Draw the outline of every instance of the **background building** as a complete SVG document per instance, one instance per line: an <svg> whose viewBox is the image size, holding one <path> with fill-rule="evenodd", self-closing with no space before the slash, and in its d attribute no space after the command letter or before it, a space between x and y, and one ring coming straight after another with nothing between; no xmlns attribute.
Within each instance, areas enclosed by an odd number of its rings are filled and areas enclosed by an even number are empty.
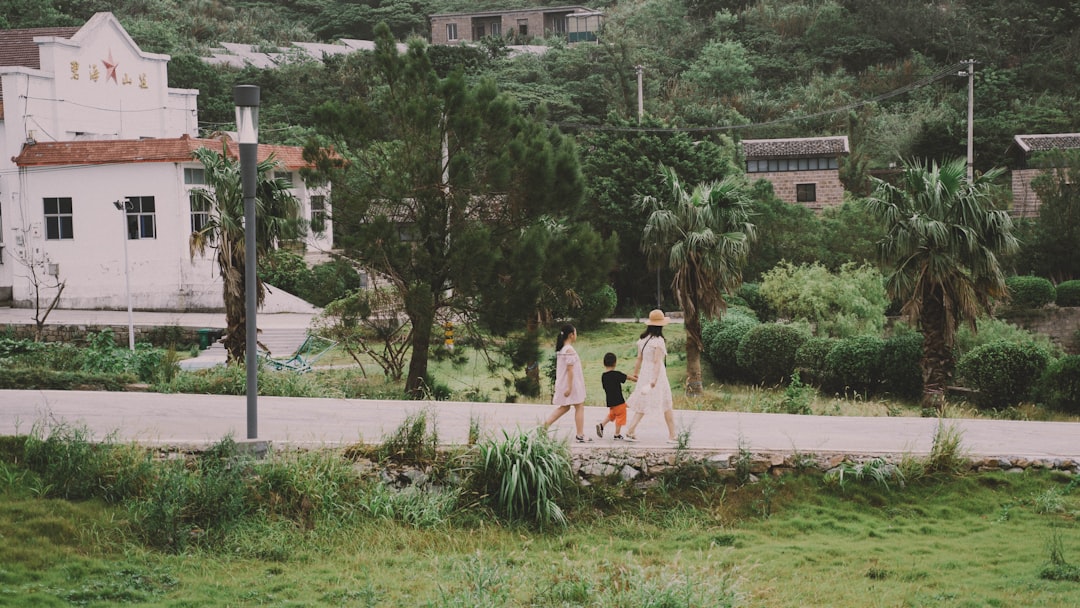
<svg viewBox="0 0 1080 608"><path fill-rule="evenodd" d="M840 158L849 155L849 145L847 136L808 138L742 140L747 175L751 180L764 179L771 183L777 197L789 203L803 205L816 211L843 203L844 189L839 177Z"/></svg>
<svg viewBox="0 0 1080 608"><path fill-rule="evenodd" d="M197 91L167 87L168 56L142 52L111 13L99 13L81 27L0 31L0 298L19 306L33 306L34 286L64 281L60 308L126 308L125 272L129 272L133 307L150 310L218 310L223 307L221 282L211 254L191 260L187 238L205 217L205 211L191 208L188 192L201 184L202 165L191 157L197 147L223 148L220 140L197 139ZM324 217L329 207L328 190L308 190L296 171L304 164L297 147L260 146L260 158L272 154L284 162L279 171L290 179L306 216ZM326 220L324 232L309 236L307 246L329 249L332 231ZM42 298L51 298L56 290L46 289ZM129 203L126 209L116 209L117 202ZM129 263L125 268L125 242Z"/></svg>

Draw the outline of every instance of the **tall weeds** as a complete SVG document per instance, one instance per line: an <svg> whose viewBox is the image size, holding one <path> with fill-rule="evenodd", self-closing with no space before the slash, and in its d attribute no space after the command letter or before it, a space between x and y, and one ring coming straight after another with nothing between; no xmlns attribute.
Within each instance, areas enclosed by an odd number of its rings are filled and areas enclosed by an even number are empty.
<svg viewBox="0 0 1080 608"><path fill-rule="evenodd" d="M566 516L557 501L571 485L573 478L570 456L566 444L550 437L542 428L529 432L519 432L513 435L504 430L502 438L482 441L476 446L475 455L467 467L472 485L495 512L511 520L531 520L543 527L554 525L566 526Z"/></svg>

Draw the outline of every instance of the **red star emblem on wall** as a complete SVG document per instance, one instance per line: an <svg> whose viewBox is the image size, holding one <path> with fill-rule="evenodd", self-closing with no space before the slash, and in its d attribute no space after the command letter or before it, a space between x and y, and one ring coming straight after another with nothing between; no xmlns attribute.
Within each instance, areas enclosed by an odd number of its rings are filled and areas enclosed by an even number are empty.
<svg viewBox="0 0 1080 608"><path fill-rule="evenodd" d="M102 61L105 67L106 75L106 81L110 79L117 83L117 77L116 72L117 64L114 60L110 49L108 58Z"/></svg>

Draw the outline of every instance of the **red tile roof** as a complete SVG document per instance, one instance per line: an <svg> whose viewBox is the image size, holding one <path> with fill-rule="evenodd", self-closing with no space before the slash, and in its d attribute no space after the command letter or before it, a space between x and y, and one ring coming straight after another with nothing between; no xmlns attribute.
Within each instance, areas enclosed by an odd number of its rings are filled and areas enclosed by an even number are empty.
<svg viewBox="0 0 1080 608"><path fill-rule="evenodd" d="M193 151L205 147L218 151L222 148L221 140L193 138L185 135L175 139L105 140L88 140L57 142L43 142L24 145L19 155L12 159L18 167L115 164L153 162L179 163L193 161ZM287 169L293 170L309 166L302 157L302 147L259 144L258 157L260 161L273 154L276 160ZM238 143L227 138L229 158L238 158Z"/></svg>
<svg viewBox="0 0 1080 608"><path fill-rule="evenodd" d="M70 38L79 31L80 27L48 27L46 28L36 28L0 30L0 66L18 66L36 69L40 69L40 57L38 45L33 40L37 36ZM0 93L2 93L2 85L0 85Z"/></svg>

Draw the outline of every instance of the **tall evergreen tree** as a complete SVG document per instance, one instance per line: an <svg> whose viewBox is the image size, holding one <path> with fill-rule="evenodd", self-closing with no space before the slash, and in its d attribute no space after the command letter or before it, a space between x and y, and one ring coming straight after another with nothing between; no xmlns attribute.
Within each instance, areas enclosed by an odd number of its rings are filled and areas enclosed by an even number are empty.
<svg viewBox="0 0 1080 608"><path fill-rule="evenodd" d="M522 231L544 217L562 217L574 212L581 200L582 182L573 142L535 117L525 115L514 102L488 82L470 85L459 71L440 79L432 68L425 43L413 39L404 54L398 50L387 26L378 26L375 55L365 68L371 86L362 96L325 104L315 112L324 133L336 139L348 162L330 170L335 182L335 224L340 230L340 242L361 264L390 281L403 297L405 311L414 329L406 388L415 397L424 393L433 325L441 311L473 312L486 288L506 276L533 275L544 259L531 256L511 256L522 241ZM520 310L523 322L531 310Z"/></svg>

